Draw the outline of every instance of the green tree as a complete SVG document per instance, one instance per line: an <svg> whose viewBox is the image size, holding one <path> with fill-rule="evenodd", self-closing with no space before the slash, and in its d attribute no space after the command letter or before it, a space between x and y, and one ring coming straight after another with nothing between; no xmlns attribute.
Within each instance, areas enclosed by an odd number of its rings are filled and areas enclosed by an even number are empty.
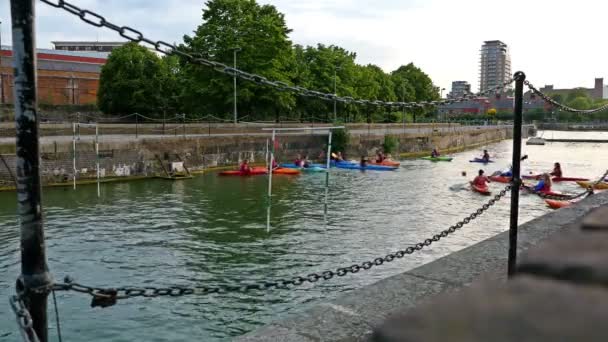
<svg viewBox="0 0 608 342"><path fill-rule="evenodd" d="M591 106L590 99L587 97L579 96L570 101L568 101L568 105L573 108L583 110L591 108Z"/></svg>
<svg viewBox="0 0 608 342"><path fill-rule="evenodd" d="M408 89L408 95L409 101L429 101L438 100L440 96L438 91L438 87L435 87L430 77L419 68L412 63L401 66L391 73L392 79L397 80L395 84L405 84L405 80L409 85L402 86ZM416 116L425 115L435 110L433 109L414 108L412 112L415 121Z"/></svg>
<svg viewBox="0 0 608 342"><path fill-rule="evenodd" d="M163 94L158 91L163 81L162 71L163 67L160 58L148 49L133 43L128 43L118 48L113 50L101 70L98 94L98 107L102 112L110 114L128 114L136 112L141 114L150 115L157 112L162 103Z"/></svg>
<svg viewBox="0 0 608 342"><path fill-rule="evenodd" d="M194 36L185 36L184 40L186 49L205 58L232 66L234 50L237 49L237 68L252 73L261 75L275 81L290 82L292 78L294 58L288 34L292 31L286 27L284 15L271 5L260 5L254 0L209 0L202 15L203 23L196 30ZM187 77L182 98L186 111L207 112L228 114L232 111L233 101L233 79L231 75L220 73L208 67L194 64L185 64L184 73ZM284 111L292 110L296 102L292 93L279 91L273 88L238 80L238 104L240 116L249 115L251 119L264 119L268 117L277 117Z"/></svg>

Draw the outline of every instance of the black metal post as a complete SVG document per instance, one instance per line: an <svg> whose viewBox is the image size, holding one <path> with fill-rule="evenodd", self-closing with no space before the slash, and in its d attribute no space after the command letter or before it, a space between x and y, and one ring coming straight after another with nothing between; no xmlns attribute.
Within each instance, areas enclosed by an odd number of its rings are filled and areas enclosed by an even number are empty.
<svg viewBox="0 0 608 342"><path fill-rule="evenodd" d="M523 88L526 75L522 72L517 72L514 74L515 84L514 115L513 140L512 167L513 179L511 193L510 223L509 234L508 265L508 276L510 277L514 275L516 265L517 251L518 214L519 204L519 196L521 180L520 176L521 149L522 139L523 99Z"/></svg>
<svg viewBox="0 0 608 342"><path fill-rule="evenodd" d="M43 291L52 284L46 261L44 230L43 224L39 164L40 159L38 133L39 125L37 111L36 88L35 11L34 0L11 0L12 33L14 66L14 105L16 126L17 186L18 210L21 235L21 267L22 275L18 282L18 288L24 295L24 302L31 315L33 322L33 327L40 341L47 342L47 291ZM33 291L33 289L44 289L41 291Z"/></svg>

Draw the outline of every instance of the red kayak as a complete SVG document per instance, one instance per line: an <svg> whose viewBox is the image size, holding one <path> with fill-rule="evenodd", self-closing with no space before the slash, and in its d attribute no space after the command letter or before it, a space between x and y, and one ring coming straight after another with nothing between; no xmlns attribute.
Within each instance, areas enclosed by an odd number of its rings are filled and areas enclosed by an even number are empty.
<svg viewBox="0 0 608 342"><path fill-rule="evenodd" d="M470 183L471 187L474 192L477 192L484 195L489 195L492 193L489 191L489 187L486 185L482 187L483 186L477 186L472 183Z"/></svg>
<svg viewBox="0 0 608 342"><path fill-rule="evenodd" d="M239 170L235 170L223 171L219 172L219 175L224 176L248 176L263 175L268 173L266 168L260 167L253 167L255 168L251 168L249 172L242 172Z"/></svg>
<svg viewBox="0 0 608 342"><path fill-rule="evenodd" d="M531 175L522 175L521 177L522 179L531 180L537 180L541 178L543 176L541 175L535 175L529 174Z"/></svg>
<svg viewBox="0 0 608 342"><path fill-rule="evenodd" d="M575 182L578 181L588 181L590 180L585 178L567 177L553 177L552 180L554 182L571 181Z"/></svg>
<svg viewBox="0 0 608 342"><path fill-rule="evenodd" d="M545 199L546 204L547 204L550 208L557 209L570 206L572 203L573 202L556 200Z"/></svg>
<svg viewBox="0 0 608 342"><path fill-rule="evenodd" d="M492 181L502 183L508 183L511 181L511 177L499 176L489 176L488 178Z"/></svg>

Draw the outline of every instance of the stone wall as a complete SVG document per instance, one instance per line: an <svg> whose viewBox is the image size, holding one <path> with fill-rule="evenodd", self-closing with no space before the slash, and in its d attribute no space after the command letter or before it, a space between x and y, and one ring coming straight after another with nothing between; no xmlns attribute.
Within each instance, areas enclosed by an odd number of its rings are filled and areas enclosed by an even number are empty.
<svg viewBox="0 0 608 342"><path fill-rule="evenodd" d="M100 176L105 179L129 176L146 176L163 175L165 171L161 165L168 169L171 162L183 160L188 168L195 171L210 168L236 165L245 158L255 163L264 163L268 136L259 135L221 136L193 136L189 137L173 136L134 139L127 137L101 138L99 148ZM434 146L444 150L451 148L464 148L497 141L511 137L511 128L482 128L466 132L462 131L449 131L437 132L427 129L427 133L394 135L400 142L395 154L424 152L428 153ZM44 139L41 145L41 172L43 184L56 183L70 184L74 176L72 139L54 139L49 137ZM292 160L296 154L308 155L315 160L326 146L327 136L319 134L308 134L304 135L282 135L278 137L276 152L278 161ZM76 180L83 180L96 177L96 157L94 141L90 137L76 142ZM355 159L362 155L374 155L377 150L382 148L385 136L377 131L375 135L367 134L351 134L347 156ZM15 143L0 144L0 153L14 175L15 169ZM3 163L0 163L0 186L10 187L13 183L9 172Z"/></svg>

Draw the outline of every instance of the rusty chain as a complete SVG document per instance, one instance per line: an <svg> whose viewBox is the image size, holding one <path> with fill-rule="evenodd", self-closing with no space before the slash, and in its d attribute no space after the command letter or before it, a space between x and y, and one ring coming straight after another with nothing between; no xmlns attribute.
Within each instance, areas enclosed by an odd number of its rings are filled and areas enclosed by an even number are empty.
<svg viewBox="0 0 608 342"><path fill-rule="evenodd" d="M560 109L560 110L572 113L587 114L591 114L608 110L608 104L606 104L594 109L584 110L575 109L558 102L553 99L548 95L544 93L535 87L527 80L525 80L524 83L533 93L541 97L545 102L550 104Z"/></svg>
<svg viewBox="0 0 608 342"><path fill-rule="evenodd" d="M281 91L289 91L301 96L319 98L323 100L364 105L370 105L403 108L422 108L430 106L436 106L468 101L472 99L500 92L507 88L514 80L510 79L501 84L475 94L467 94L459 98L430 101L408 102L401 102L361 99L345 96L341 97L334 94L321 92L294 85L281 81L273 81L264 76L246 72L219 62L208 60L195 53L189 53L179 49L176 45L161 40L155 41L145 37L143 33L138 30L128 26L119 26L109 21L103 16L90 10L80 8L64 0L51 1L47 0L39 0L53 7L61 9L78 17L83 21L95 27L105 27L118 33L124 38L133 42L150 44L157 51L166 55L176 55L186 59L190 62L212 68L221 73L256 83L260 85L273 87Z"/></svg>
<svg viewBox="0 0 608 342"><path fill-rule="evenodd" d="M11 308L15 315L22 337L23 341L28 342L40 342L33 327L33 322L30 314L26 306L23 301L22 297L17 295L12 295L9 300L10 302Z"/></svg>
<svg viewBox="0 0 608 342"><path fill-rule="evenodd" d="M174 286L162 288L156 287L126 287L110 288L92 287L77 283L68 277L61 283L56 283L52 289L56 291L73 291L90 295L92 299L91 305L105 307L114 305L117 300L138 297L154 297L163 296L176 297L195 294L206 294L236 292L246 292L254 290L287 289L291 286L297 286L307 283L315 283L320 280L329 280L335 277L341 277L350 273L354 274L395 260L423 249L455 232L485 212L504 196L511 188L510 184L481 207L457 223L425 240L401 250L371 260L345 267L308 274L307 276L298 276L287 279L229 285L188 287Z"/></svg>

